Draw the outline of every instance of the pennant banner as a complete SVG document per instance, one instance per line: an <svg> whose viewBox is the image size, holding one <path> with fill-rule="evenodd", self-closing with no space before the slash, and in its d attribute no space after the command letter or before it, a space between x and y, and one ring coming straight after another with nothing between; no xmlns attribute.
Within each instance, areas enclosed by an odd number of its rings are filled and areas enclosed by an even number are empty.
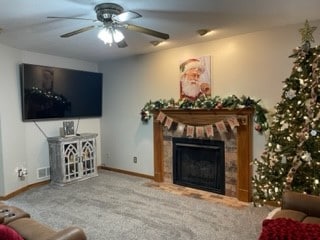
<svg viewBox="0 0 320 240"><path fill-rule="evenodd" d="M231 129L233 130L235 127L240 126L238 119L235 117L230 117L232 118L228 118L227 121Z"/></svg>
<svg viewBox="0 0 320 240"><path fill-rule="evenodd" d="M204 127L200 126L197 126L196 129L196 137L201 138L205 137L204 136Z"/></svg>
<svg viewBox="0 0 320 240"><path fill-rule="evenodd" d="M181 136L183 135L185 127L185 125L181 123L178 123L177 130L176 128L176 133Z"/></svg>
<svg viewBox="0 0 320 240"><path fill-rule="evenodd" d="M162 112L160 111L157 117L157 120L161 122L162 124L163 122L166 117L166 115Z"/></svg>
<svg viewBox="0 0 320 240"><path fill-rule="evenodd" d="M220 121L215 123L216 126L219 133L222 134L226 132L227 132L227 128L226 127L223 120Z"/></svg>
<svg viewBox="0 0 320 240"><path fill-rule="evenodd" d="M173 122L173 119L168 117L167 116L165 123L165 128L166 126L169 130Z"/></svg>
<svg viewBox="0 0 320 240"><path fill-rule="evenodd" d="M186 136L188 137L192 137L193 139L194 135L194 128L196 127L188 125L187 127L187 131Z"/></svg>
<svg viewBox="0 0 320 240"><path fill-rule="evenodd" d="M164 113L161 110L158 115L156 120L163 124L163 125L169 129L172 127L173 122L177 122L177 127L175 131L177 135L183 136L185 130L186 128L186 136L189 137L194 137L195 134L197 138L201 138L205 137L205 135L209 138L214 136L214 125L216 128L220 135L224 135L224 133L228 132L226 125L224 120L219 121L212 124L210 124L203 126L198 126L186 125L177 121L169 117ZM225 120L232 130L233 130L241 124L244 124L242 118L241 120L241 116L236 117L232 116ZM320 112L319 114L319 119L320 117ZM238 117L239 119L240 117L240 123L239 121Z"/></svg>
<svg viewBox="0 0 320 240"><path fill-rule="evenodd" d="M209 138L214 136L213 126L211 125L208 125L204 126L207 137L209 137Z"/></svg>

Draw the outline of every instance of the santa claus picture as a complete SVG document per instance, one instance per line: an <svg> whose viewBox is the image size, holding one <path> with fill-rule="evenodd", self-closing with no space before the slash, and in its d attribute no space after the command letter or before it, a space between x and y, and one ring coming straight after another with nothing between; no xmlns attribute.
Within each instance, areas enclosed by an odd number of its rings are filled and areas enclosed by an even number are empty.
<svg viewBox="0 0 320 240"><path fill-rule="evenodd" d="M180 65L180 98L186 98L190 100L195 100L201 96L211 96L210 71L210 56L206 56L204 57L194 58L190 58L184 61Z"/></svg>

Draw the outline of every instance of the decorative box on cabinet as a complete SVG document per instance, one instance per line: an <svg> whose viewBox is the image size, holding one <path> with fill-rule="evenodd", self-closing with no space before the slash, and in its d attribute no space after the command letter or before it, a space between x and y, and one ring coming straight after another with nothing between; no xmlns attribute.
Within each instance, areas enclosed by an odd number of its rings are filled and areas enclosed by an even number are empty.
<svg viewBox="0 0 320 240"><path fill-rule="evenodd" d="M52 137L48 138L49 149L50 169L51 181L60 185L64 185L76 181L83 180L88 178L93 177L98 175L97 169L96 156L96 140L97 134L91 133L86 133L78 136L60 137Z"/></svg>

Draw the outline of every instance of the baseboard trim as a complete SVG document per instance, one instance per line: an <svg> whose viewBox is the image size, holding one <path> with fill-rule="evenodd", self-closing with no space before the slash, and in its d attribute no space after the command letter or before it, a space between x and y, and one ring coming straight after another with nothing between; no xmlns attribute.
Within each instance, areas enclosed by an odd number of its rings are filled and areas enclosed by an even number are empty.
<svg viewBox="0 0 320 240"><path fill-rule="evenodd" d="M133 172L125 170L114 168L109 167L105 166L99 166L98 169L108 170L111 171L125 174L135 176L141 177L149 179L154 180L154 176L143 174L135 172Z"/></svg>
<svg viewBox="0 0 320 240"><path fill-rule="evenodd" d="M24 192L33 188L45 185L50 183L50 180L46 180L46 181L39 182L28 185L13 192L9 194L4 196L0 196L0 200L7 200L16 196ZM105 166L98 166L98 169L107 170L120 173L134 176L141 177L149 179L154 180L154 176L129 171Z"/></svg>
<svg viewBox="0 0 320 240"><path fill-rule="evenodd" d="M24 192L33 188L45 185L50 183L50 180L46 180L46 181L39 182L28 185L13 192L9 194L4 196L0 196L0 200L7 200L20 194Z"/></svg>

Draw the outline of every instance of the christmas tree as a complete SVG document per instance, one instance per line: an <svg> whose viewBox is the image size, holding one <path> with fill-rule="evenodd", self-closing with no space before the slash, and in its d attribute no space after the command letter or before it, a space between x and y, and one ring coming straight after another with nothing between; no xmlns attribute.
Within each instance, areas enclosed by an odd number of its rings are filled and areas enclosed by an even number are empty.
<svg viewBox="0 0 320 240"><path fill-rule="evenodd" d="M272 201L280 204L281 197L283 191L289 190L316 195L320 194L320 111L320 47L312 47L311 44L314 40L312 35L316 28L310 26L307 20L304 26L300 31L303 44L295 49L290 57L294 58L294 65L290 76L285 80L281 100L275 107L275 112L272 117L267 142L260 159L255 159L254 164L256 172L253 178L253 200L256 205L262 205L266 202Z"/></svg>

